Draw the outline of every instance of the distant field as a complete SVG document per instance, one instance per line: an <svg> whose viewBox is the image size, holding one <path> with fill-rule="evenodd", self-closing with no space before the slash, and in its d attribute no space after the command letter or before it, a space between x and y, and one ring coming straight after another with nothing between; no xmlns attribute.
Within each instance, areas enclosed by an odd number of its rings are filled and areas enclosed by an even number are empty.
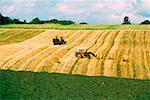
<svg viewBox="0 0 150 100"><path fill-rule="evenodd" d="M50 100L48 99L57 100L87 100L85 99L92 100L149 100L150 98L150 81L148 80L139 80L123 79L117 78L101 77L99 76L95 77L91 77L76 75L55 74L51 73L52 74L41 72L42 73L24 72L17 72L6 70L8 71L0 71L0 99L3 100Z"/></svg>
<svg viewBox="0 0 150 100"><path fill-rule="evenodd" d="M11 24L7 25L0 25L0 28L16 28L31 29L52 29L67 30L117 30L115 29L120 30L144 30L142 29L146 30L150 30L150 25L121 25L117 24L119 25L115 24L92 24L82 25L80 24L68 25L52 24Z"/></svg>
<svg viewBox="0 0 150 100"><path fill-rule="evenodd" d="M7 70L27 71L42 72L74 74L86 75L91 76L103 76L122 77L129 78L146 79L150 79L150 30L47 30L38 35L35 36L20 43L16 43L11 45L0 46L0 69ZM91 59L84 58L79 60L75 57L75 51L81 48L83 48L96 54L97 58L92 57ZM67 45L53 45L52 39L56 34L64 37L67 42ZM6 34L6 38L12 35L13 33L16 34L19 30L14 33L14 31L10 29L10 34ZM13 40L13 38L9 38L8 41ZM15 41L17 37L15 35L14 39ZM23 32L28 30L21 30Z"/></svg>

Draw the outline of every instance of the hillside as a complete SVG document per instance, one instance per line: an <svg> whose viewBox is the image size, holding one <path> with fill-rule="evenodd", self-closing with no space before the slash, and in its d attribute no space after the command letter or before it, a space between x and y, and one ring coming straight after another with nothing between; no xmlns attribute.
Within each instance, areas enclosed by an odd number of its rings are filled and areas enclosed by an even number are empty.
<svg viewBox="0 0 150 100"><path fill-rule="evenodd" d="M19 43L0 46L0 69L3 70L29 71L38 72L60 73L71 74L76 74L90 76L107 76L127 78L146 79L150 79L150 30L47 30L31 38ZM75 56L75 51L81 48L83 48L96 54L99 57L90 59L85 58L78 60ZM53 45L52 38L56 35L63 36L67 42L67 45ZM1 31L0 30L1 34L5 31Z"/></svg>

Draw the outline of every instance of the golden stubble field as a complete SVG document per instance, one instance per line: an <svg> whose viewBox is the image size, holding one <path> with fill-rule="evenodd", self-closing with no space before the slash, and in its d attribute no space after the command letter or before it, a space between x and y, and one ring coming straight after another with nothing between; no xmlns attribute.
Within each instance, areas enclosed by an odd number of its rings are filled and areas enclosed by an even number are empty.
<svg viewBox="0 0 150 100"><path fill-rule="evenodd" d="M146 79L150 79L150 30L45 30L43 33L43 31L39 34L33 37L22 42L10 44L0 45L0 70L5 70L28 71L39 72L59 73L72 74L77 74L89 76L108 76L126 78ZM75 51L81 48L83 48L94 53L98 56L98 59L93 57L92 59L85 58L78 60L75 56ZM67 42L67 45L53 45L52 39L57 34L63 36ZM1 35L6 30L0 30ZM9 35L6 37L9 38Z"/></svg>

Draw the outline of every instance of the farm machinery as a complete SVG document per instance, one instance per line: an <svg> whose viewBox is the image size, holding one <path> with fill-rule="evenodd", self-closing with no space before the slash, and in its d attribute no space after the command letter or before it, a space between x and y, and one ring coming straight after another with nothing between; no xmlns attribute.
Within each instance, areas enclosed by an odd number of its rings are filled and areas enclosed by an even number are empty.
<svg viewBox="0 0 150 100"><path fill-rule="evenodd" d="M82 58L86 58L86 56L89 60L91 57L91 55L95 57L97 57L97 55L93 54L95 53L85 51L84 49L80 49L80 50L75 52L75 54L78 59Z"/></svg>
<svg viewBox="0 0 150 100"><path fill-rule="evenodd" d="M64 37L60 37L60 39L56 36L57 37L53 38L53 41L54 45L63 45L67 43L63 38Z"/></svg>

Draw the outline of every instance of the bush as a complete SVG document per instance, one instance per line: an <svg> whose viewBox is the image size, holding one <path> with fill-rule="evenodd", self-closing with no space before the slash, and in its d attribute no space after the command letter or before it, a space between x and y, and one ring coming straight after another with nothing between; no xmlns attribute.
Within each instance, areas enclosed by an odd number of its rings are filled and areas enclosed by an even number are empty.
<svg viewBox="0 0 150 100"><path fill-rule="evenodd" d="M44 24L44 21L39 21L41 20L37 17L38 18L35 18L29 23L34 24Z"/></svg>
<svg viewBox="0 0 150 100"><path fill-rule="evenodd" d="M67 25L74 24L74 22L69 20L70 21L64 20L60 21L57 22L62 25Z"/></svg>
<svg viewBox="0 0 150 100"><path fill-rule="evenodd" d="M83 22L79 23L82 24L87 24L89 23Z"/></svg>
<svg viewBox="0 0 150 100"><path fill-rule="evenodd" d="M150 21L148 20L146 20L140 23L141 24L150 24Z"/></svg>

